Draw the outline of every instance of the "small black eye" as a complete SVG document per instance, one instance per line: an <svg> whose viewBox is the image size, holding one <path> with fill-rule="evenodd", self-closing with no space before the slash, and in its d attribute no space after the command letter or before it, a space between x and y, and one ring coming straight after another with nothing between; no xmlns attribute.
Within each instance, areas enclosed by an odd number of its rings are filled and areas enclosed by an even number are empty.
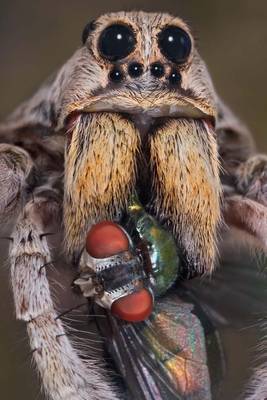
<svg viewBox="0 0 267 400"><path fill-rule="evenodd" d="M101 33L98 44L101 55L105 58L110 61L115 61L120 60L128 56L134 49L136 42L134 33L131 28L125 25L121 24L115 24L108 27Z"/></svg>
<svg viewBox="0 0 267 400"><path fill-rule="evenodd" d="M114 67L110 73L109 74L109 79L114 82L118 83L122 81L124 78L124 77L123 73L119 67Z"/></svg>
<svg viewBox="0 0 267 400"><path fill-rule="evenodd" d="M177 71L176 70L172 70L169 77L169 81L171 85L176 85L180 83L182 78L181 79L181 74Z"/></svg>
<svg viewBox="0 0 267 400"><path fill-rule="evenodd" d="M166 26L158 35L158 41L159 47L163 55L169 60L177 64L181 64L185 62L190 54L192 45L190 37L185 31L178 27L174 26Z"/></svg>
<svg viewBox="0 0 267 400"><path fill-rule="evenodd" d="M90 22L85 26L85 27L82 34L82 42L84 45L91 31L93 31L95 28L95 22L94 20Z"/></svg>
<svg viewBox="0 0 267 400"><path fill-rule="evenodd" d="M165 72L164 67L160 62L156 62L152 64L150 70L151 70L151 74L156 77L159 78L161 78L164 74Z"/></svg>
<svg viewBox="0 0 267 400"><path fill-rule="evenodd" d="M131 63L128 68L128 72L131 77L136 78L142 75L143 71L143 67L142 64L135 62L133 63Z"/></svg>

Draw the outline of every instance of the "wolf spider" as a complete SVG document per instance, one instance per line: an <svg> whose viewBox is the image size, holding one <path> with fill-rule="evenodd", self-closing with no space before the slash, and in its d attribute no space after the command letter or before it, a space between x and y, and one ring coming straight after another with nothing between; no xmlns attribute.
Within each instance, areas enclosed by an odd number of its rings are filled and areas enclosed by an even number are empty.
<svg viewBox="0 0 267 400"><path fill-rule="evenodd" d="M1 168L0 181L1 192L0 211L2 220L15 220L10 246L11 279L17 319L25 321L33 356L45 391L52 400L71 399L116 399L120 397L115 387L105 372L91 359L84 361L65 333L65 328L54 307L45 269L52 260L47 236L51 232L64 231L64 248L77 266L86 235L91 225L102 220L117 220L125 208L133 191L137 191L141 200L153 215L172 232L181 250L184 274L187 278L213 271L217 250L217 233L226 223L238 229L250 237L256 246L266 250L267 209L266 156L255 153L253 142L249 132L222 102L215 92L207 69L196 48L194 39L188 26L180 19L167 14L136 12L123 12L103 15L85 27L82 37L82 45L54 76L47 80L34 95L15 110L1 125L0 164ZM267 397L267 374L264 368L256 379L256 392L250 399Z"/></svg>

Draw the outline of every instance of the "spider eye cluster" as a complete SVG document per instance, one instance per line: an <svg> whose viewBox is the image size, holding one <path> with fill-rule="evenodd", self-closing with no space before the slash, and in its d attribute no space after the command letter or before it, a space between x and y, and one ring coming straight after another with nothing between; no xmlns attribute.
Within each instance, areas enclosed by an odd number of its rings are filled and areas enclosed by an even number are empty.
<svg viewBox="0 0 267 400"><path fill-rule="evenodd" d="M109 73L109 80L114 83L121 83L125 78L126 74L133 79L137 79L142 76L145 71L144 65L137 60L129 60L126 70L121 67L121 62L136 50L137 41L135 29L129 24L122 22L117 22L109 25L101 31L97 40L97 44L98 54L105 60L113 64L111 71ZM156 38L158 49L163 57L159 56L159 59L153 62L148 68L152 76L156 79L166 78L172 86L176 86L180 84L181 80L181 75L179 70L179 66L185 63L189 58L192 48L192 44L190 36L186 31L175 25L166 25L161 28ZM85 45L89 34L97 27L94 21L85 27L82 38ZM168 68L170 63L172 63L171 68Z"/></svg>
<svg viewBox="0 0 267 400"><path fill-rule="evenodd" d="M133 30L128 26L120 23L111 25L104 29L99 38L98 46L100 53L102 57L110 61L117 61L122 59L128 56L134 50L136 43L136 39Z"/></svg>

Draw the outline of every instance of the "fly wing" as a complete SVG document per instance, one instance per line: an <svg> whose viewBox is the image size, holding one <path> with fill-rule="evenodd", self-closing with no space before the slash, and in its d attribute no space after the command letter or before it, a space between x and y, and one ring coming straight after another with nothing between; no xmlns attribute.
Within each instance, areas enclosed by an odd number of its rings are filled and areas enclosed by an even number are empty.
<svg viewBox="0 0 267 400"><path fill-rule="evenodd" d="M267 286L267 276L265 268L267 264L266 257L257 255L252 255L247 251L243 250L238 256L231 255L231 261L229 255L222 266L219 267L212 277L200 278L189 281L184 284L191 296L199 303L211 320L217 327L224 326L231 326L235 328L247 328L253 324L260 322L261 318L266 316Z"/></svg>
<svg viewBox="0 0 267 400"><path fill-rule="evenodd" d="M186 287L191 296L200 304L219 333L225 356L227 373L222 383L221 398L247 398L244 393L251 393L251 399L263 399L266 392L266 319L267 284L266 265L266 257L262 255L251 255L248 251L243 249L237 258L232 251L227 260L216 272L211 278L196 279L186 283Z"/></svg>
<svg viewBox="0 0 267 400"><path fill-rule="evenodd" d="M116 319L110 316L108 320L108 326L100 325L101 332L105 337L108 350L127 388L127 399L154 400L208 400L212 398L211 391L210 375L208 366L205 333L202 323L196 314L195 306L183 300L176 294L170 294L156 302L154 311L149 319L141 323L129 324ZM219 358L217 362L217 372L221 363L219 352L216 352ZM214 346L214 341L209 340L210 346Z"/></svg>

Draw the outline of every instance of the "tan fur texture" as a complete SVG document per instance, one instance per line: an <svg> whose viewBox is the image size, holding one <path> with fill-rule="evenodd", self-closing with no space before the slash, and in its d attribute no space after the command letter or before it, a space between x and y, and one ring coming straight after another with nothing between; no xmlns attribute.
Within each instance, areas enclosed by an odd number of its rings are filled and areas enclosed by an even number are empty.
<svg viewBox="0 0 267 400"><path fill-rule="evenodd" d="M188 273L189 276L195 272L202 273L213 269L216 250L216 231L220 217L220 187L217 152L217 145L212 130L204 123L181 119L179 120L169 120L160 128L154 134L151 138L151 165L153 178L153 188L155 207L159 218L163 216L167 220L167 224L171 226L177 239L181 246L188 263L191 267Z"/></svg>
<svg viewBox="0 0 267 400"><path fill-rule="evenodd" d="M140 141L139 136L133 124L121 116L116 114L100 113L101 114L81 115L73 132L72 140L66 154L65 183L65 200L64 217L66 232L67 247L72 250L77 249L84 245L86 234L91 224L107 219L116 219L120 211L125 208L135 185L136 177L136 165Z"/></svg>

